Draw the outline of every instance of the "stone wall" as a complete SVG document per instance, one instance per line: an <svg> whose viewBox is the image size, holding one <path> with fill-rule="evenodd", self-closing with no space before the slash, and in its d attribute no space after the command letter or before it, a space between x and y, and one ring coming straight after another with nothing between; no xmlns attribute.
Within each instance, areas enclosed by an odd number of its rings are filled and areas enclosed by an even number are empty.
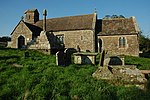
<svg viewBox="0 0 150 100"><path fill-rule="evenodd" d="M19 24L13 32L12 34L11 41L11 48L18 48L18 40L19 36L23 36L25 39L25 45L30 41L32 40L32 33L26 25L22 22L19 23Z"/></svg>
<svg viewBox="0 0 150 100"><path fill-rule="evenodd" d="M60 35L64 35L64 42L65 48L72 48L76 49L77 47L78 46L79 46L81 51L86 51L95 52L95 32L91 30L75 30L73 31L66 31L54 32L50 32L50 34L54 34L55 36Z"/></svg>
<svg viewBox="0 0 150 100"><path fill-rule="evenodd" d="M34 44L30 43L32 44L28 44L30 50L31 49L36 49L47 50L51 49L50 46L50 44L47 37L46 32L42 31L40 34L40 36L38 36L35 42L32 43Z"/></svg>
<svg viewBox="0 0 150 100"><path fill-rule="evenodd" d="M74 63L77 64L96 64L96 57L97 53L74 53Z"/></svg>
<svg viewBox="0 0 150 100"><path fill-rule="evenodd" d="M51 46L47 36L47 32L41 31L40 36L38 36L36 40L31 42L28 42L27 47L29 49L33 49L38 50L38 51L43 53L46 54L51 54Z"/></svg>
<svg viewBox="0 0 150 100"><path fill-rule="evenodd" d="M144 75L144 74L141 73L139 69L137 69L135 65L127 65L121 66L117 65L119 66L112 66L106 67L108 66L99 67L92 75L94 78L99 79L104 79L111 83L111 84L118 85L116 86L121 85L125 85L129 86L130 85L134 85L142 89L146 88L145 87L146 82L147 84L147 80Z"/></svg>
<svg viewBox="0 0 150 100"><path fill-rule="evenodd" d="M106 51L108 54L115 55L126 55L139 56L139 43L137 35L113 35L111 36L98 36L98 39L101 39L102 43L102 49ZM120 48L119 45L119 39L120 37L124 37L126 39L125 46L126 47Z"/></svg>

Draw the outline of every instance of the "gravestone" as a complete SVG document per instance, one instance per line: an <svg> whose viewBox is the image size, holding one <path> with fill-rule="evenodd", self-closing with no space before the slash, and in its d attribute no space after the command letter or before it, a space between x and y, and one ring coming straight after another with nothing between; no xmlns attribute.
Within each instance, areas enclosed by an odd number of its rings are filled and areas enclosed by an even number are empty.
<svg viewBox="0 0 150 100"><path fill-rule="evenodd" d="M64 56L64 52L62 51L58 51L56 54L56 64L59 66L64 66L65 65Z"/></svg>
<svg viewBox="0 0 150 100"><path fill-rule="evenodd" d="M124 58L124 56L118 55L112 55L108 54L103 51L102 56L100 60L101 61L99 65L103 67L100 67L91 75L97 79L103 79L115 85L126 85L124 86L134 85L140 88L140 89L144 89L145 87L146 82L147 84L147 79L145 77L140 71L141 70L137 69L137 66L133 65L125 65Z"/></svg>
<svg viewBox="0 0 150 100"><path fill-rule="evenodd" d="M105 53L105 50L103 50L100 57L99 66L103 66Z"/></svg>
<svg viewBox="0 0 150 100"><path fill-rule="evenodd" d="M144 89L146 86L147 80L144 75L144 73L143 75L139 69L136 69L138 68L134 65L117 65L115 66L108 66L100 67L91 75L95 78L99 80L100 79L106 80L107 82L118 86L119 85L129 86L133 85L139 87L140 89Z"/></svg>
<svg viewBox="0 0 150 100"><path fill-rule="evenodd" d="M115 65L113 66L117 65L121 65L124 66L125 65L124 62L124 57L122 56L112 56L106 55L108 56L105 56L104 60L103 64L104 62L104 66Z"/></svg>
<svg viewBox="0 0 150 100"><path fill-rule="evenodd" d="M71 60L72 50L68 48L69 49L65 49L64 54L64 59L65 65L67 65L71 64Z"/></svg>
<svg viewBox="0 0 150 100"><path fill-rule="evenodd" d="M29 52L25 52L24 55L25 58L29 57Z"/></svg>
<svg viewBox="0 0 150 100"><path fill-rule="evenodd" d="M96 63L96 57L97 53L85 53L77 52L79 53L74 53L74 63L77 64L91 64L95 65Z"/></svg>

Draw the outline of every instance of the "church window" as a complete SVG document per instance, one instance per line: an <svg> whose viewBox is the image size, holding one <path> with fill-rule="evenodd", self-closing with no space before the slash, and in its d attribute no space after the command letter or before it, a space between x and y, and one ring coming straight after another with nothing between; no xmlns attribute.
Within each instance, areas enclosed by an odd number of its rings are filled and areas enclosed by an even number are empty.
<svg viewBox="0 0 150 100"><path fill-rule="evenodd" d="M83 36L81 36L81 40L83 40Z"/></svg>
<svg viewBox="0 0 150 100"><path fill-rule="evenodd" d="M126 45L126 41L125 37L120 37L119 40L119 46L120 48L124 48Z"/></svg>
<svg viewBox="0 0 150 100"><path fill-rule="evenodd" d="M29 14L28 19L30 19L30 15Z"/></svg>
<svg viewBox="0 0 150 100"><path fill-rule="evenodd" d="M64 44L64 35L56 35L56 39L57 43Z"/></svg>

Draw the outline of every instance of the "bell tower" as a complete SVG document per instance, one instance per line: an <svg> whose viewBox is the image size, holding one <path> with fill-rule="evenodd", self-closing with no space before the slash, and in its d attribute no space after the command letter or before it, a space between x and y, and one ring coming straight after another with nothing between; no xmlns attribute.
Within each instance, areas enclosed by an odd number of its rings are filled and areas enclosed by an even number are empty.
<svg viewBox="0 0 150 100"><path fill-rule="evenodd" d="M35 24L38 20L39 22L39 13L37 9L33 9L31 10L26 10L24 14L25 14L25 22L32 24Z"/></svg>

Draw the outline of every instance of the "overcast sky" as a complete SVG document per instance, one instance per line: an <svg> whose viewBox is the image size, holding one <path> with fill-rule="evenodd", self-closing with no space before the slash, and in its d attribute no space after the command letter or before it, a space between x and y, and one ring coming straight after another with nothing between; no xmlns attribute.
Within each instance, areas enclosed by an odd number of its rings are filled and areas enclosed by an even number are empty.
<svg viewBox="0 0 150 100"><path fill-rule="evenodd" d="M98 18L102 18L106 15L122 15L126 17L136 16L136 20L141 30L145 36L149 36L150 38L150 0L1 0L0 7L0 36L10 36L10 34L21 19L21 16L24 16L24 11L28 9L32 9L37 8L40 14L40 19L42 19L42 10L47 8L48 14L47 18L51 18L67 16L72 16L76 15L89 14L94 12L94 9L96 9L98 14Z"/></svg>

